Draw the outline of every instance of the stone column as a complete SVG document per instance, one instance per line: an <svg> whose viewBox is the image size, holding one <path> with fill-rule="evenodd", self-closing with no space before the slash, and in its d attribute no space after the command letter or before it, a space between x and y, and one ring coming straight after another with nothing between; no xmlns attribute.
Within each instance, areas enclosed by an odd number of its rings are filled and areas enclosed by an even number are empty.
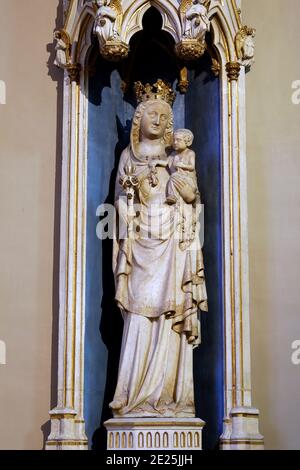
<svg viewBox="0 0 300 470"><path fill-rule="evenodd" d="M263 436L259 433L258 426L259 411L252 407L251 394L250 334L249 300L248 259L248 235L246 161L245 118L245 69L237 62L227 62L226 67L228 86L228 169L229 209L225 235L228 239L228 250L225 254L226 272L227 278L224 283L231 287L227 290L231 300L225 307L225 408L224 431L221 437L220 444L222 449L264 449Z"/></svg>
<svg viewBox="0 0 300 470"><path fill-rule="evenodd" d="M63 143L61 214L60 280L59 295L60 304L59 319L58 372L57 406L50 411L51 423L51 431L46 444L46 450L76 450L88 448L87 438L84 430L83 407L83 372L84 350L84 307L85 265L84 261L85 251L85 223L82 215L85 211L85 148L81 137L84 125L84 120L81 115L84 109L80 83L80 68L74 64L65 74L64 87L64 118Z"/></svg>

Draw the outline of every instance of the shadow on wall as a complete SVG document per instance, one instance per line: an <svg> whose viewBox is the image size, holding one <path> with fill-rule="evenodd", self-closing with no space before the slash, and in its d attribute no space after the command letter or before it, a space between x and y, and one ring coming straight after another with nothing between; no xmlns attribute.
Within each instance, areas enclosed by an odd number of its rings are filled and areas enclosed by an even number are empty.
<svg viewBox="0 0 300 470"><path fill-rule="evenodd" d="M107 349L106 383L104 392L100 425L93 435L92 440L92 449L106 451L106 431L103 423L113 417L108 404L112 401L117 382L118 369L123 329L123 323L121 315L115 301L115 293L114 278L112 268L113 246L113 240L107 239L102 241L102 293L101 310L100 333L102 341ZM120 143L122 140L121 134L126 133L126 128L123 128L119 118L117 117L119 136L119 141L116 147L115 156L115 164L111 174L109 185L109 191L105 203L114 205L114 193L115 181L120 155ZM129 120L129 129L132 123Z"/></svg>
<svg viewBox="0 0 300 470"><path fill-rule="evenodd" d="M104 380L105 384L102 400L102 411L99 428L95 431L92 437L92 449L106 451L106 431L103 425L104 422L112 417L109 405L113 398L117 380L119 360L123 328L123 323L121 315L115 301L115 291L114 278L112 269L113 247L113 242L111 239L101 240L97 240L101 253L101 273L92 280L90 278L90 283L94 284L97 278L103 286L93 294L99 297L96 302L101 301L100 309L97 313L97 319L101 311L101 317L99 330L101 338L97 338L106 346L106 354L107 360ZM115 182L120 156L122 152L129 142L131 124L131 120L124 120L125 124L124 126L119 117L115 115L115 128L117 133L113 167L111 171L108 186L106 188L107 194L103 203L107 204L114 205L114 198ZM87 378L86 383L90 383L90 378ZM99 294L102 290L102 301ZM104 358L98 358L102 363ZM99 402L94 405L99 406ZM98 181L99 186L102 183ZM86 327L88 332L89 326Z"/></svg>
<svg viewBox="0 0 300 470"><path fill-rule="evenodd" d="M49 409L54 408L57 404L57 381L58 359L58 329L59 307L59 264L60 242L60 221L61 199L61 177L62 155L63 109L63 79L64 75L63 71L54 65L55 55L55 45L53 41L47 44L46 49L49 56L47 63L48 75L52 80L57 83L57 107L56 130L56 155L55 188L54 215L53 272L52 295L52 336L51 359L51 401L49 405ZM56 19L53 31L63 27L63 0L58 0ZM50 419L41 426L43 436L43 448L44 448L51 429L51 423Z"/></svg>
<svg viewBox="0 0 300 470"><path fill-rule="evenodd" d="M126 111L120 87L121 79L115 65L105 61L98 54L94 65L94 70L89 79L89 104L87 192L87 215L86 276L85 339L84 376L85 389L84 394L84 414L89 442L93 449L106 450L106 437L102 422L111 417L108 405L112 398L116 382L122 333L122 319L114 299L115 294L112 267L112 255L113 245L110 239L100 240L97 235L96 228L99 222L98 209L101 204L114 204L114 188L117 169L121 153L128 143L132 112L130 105ZM93 60L93 50L90 58Z"/></svg>

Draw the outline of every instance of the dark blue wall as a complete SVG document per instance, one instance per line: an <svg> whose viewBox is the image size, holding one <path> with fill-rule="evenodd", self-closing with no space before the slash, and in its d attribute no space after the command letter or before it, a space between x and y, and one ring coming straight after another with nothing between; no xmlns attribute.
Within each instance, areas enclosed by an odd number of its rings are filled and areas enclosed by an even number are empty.
<svg viewBox="0 0 300 470"><path fill-rule="evenodd" d="M131 105L123 102L123 96L120 88L121 82L118 72L108 63L98 59L95 74L90 77L89 88L88 160L87 217L86 278L86 321L85 344L85 388L84 405L87 435L91 444L95 432L102 421L110 417L107 405L112 396L118 364L118 353L120 345L122 326L120 315L115 306L114 297L114 288L111 264L112 256L112 244L111 240L100 241L96 234L96 228L100 218L96 216L97 207L103 203L113 203L113 197L115 174L121 151L127 144L131 119L134 111ZM105 437L101 428L96 434L94 439L99 446L105 445Z"/></svg>
<svg viewBox="0 0 300 470"><path fill-rule="evenodd" d="M222 249L222 219L221 188L222 182L221 173L220 128L220 86L219 79L214 77L210 69L210 58L205 57L190 74L190 86L186 96L185 117L186 127L193 131L195 138L193 147L197 155L197 167L198 181L202 203L204 207L204 246L203 250L208 298L209 313L201 313L202 344L195 352L194 370L197 413L206 423L203 433L203 446L207 449L217 448L219 438L222 432L223 406L223 324Z"/></svg>

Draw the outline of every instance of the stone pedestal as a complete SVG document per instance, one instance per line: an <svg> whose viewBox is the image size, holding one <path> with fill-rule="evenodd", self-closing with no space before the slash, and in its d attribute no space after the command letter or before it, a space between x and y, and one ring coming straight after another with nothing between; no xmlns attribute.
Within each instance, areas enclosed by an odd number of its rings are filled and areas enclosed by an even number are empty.
<svg viewBox="0 0 300 470"><path fill-rule="evenodd" d="M112 450L202 450L202 430L205 424L200 418L118 418L107 420L104 424L107 430L107 449Z"/></svg>

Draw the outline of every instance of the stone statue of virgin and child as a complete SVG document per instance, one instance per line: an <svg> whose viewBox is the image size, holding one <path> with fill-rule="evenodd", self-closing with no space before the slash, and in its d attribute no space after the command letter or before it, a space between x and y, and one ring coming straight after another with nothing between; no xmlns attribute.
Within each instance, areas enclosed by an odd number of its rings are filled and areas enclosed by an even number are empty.
<svg viewBox="0 0 300 470"><path fill-rule="evenodd" d="M193 374L193 348L200 343L199 310L207 311L207 300L203 261L198 224L200 201L195 168L195 153L190 149L193 139L193 133L185 128L173 132L173 114L171 106L175 95L170 86L159 80L154 86L136 83L136 93L139 103L133 119L130 144L121 155L116 181L115 201L118 225L127 227L127 236L120 236L120 229L114 241L113 269L115 278L116 300L123 316L124 326L117 385L113 400L110 404L114 417L147 417L158 418L195 417Z"/></svg>

